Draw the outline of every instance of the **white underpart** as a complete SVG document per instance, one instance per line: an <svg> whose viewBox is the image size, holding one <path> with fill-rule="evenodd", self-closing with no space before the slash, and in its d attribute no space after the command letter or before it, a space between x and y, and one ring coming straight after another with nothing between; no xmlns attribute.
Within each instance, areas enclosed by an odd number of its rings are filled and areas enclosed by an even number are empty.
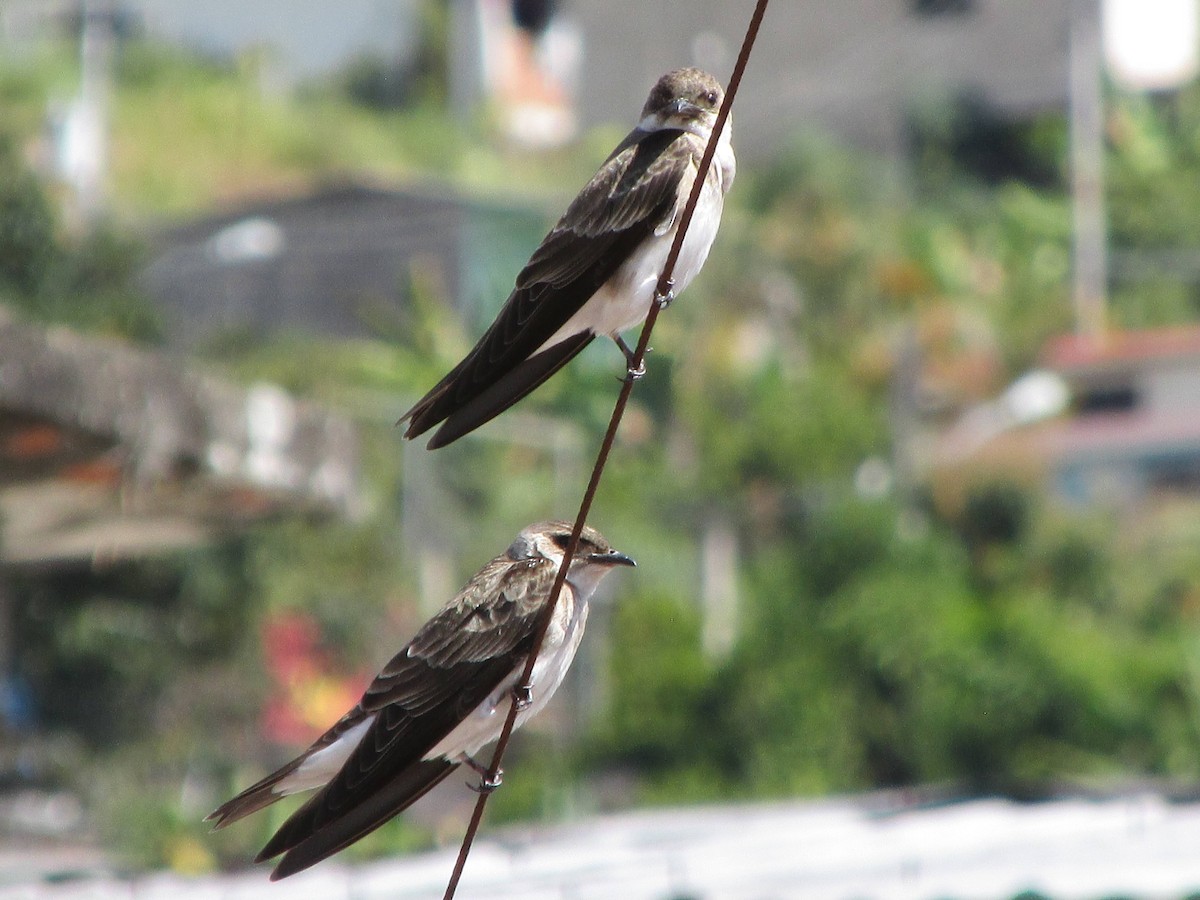
<svg viewBox="0 0 1200 900"><path fill-rule="evenodd" d="M559 687L576 653L584 631L588 614L588 598L605 569L592 565L580 573L581 567L573 566L572 577L568 580L571 590L564 588L532 673L531 704L518 712L515 726L519 727L543 708ZM503 682L451 732L425 755L424 759L446 758L457 761L474 754L482 747L498 738L510 709L513 689L524 669L521 665Z"/></svg>
<svg viewBox="0 0 1200 900"><path fill-rule="evenodd" d="M365 735L375 716L370 716L346 731L332 744L312 754L292 773L283 779L272 788L273 792L283 795L309 790L323 786L340 770Z"/></svg>
<svg viewBox="0 0 1200 900"><path fill-rule="evenodd" d="M644 321L654 296L657 283L676 235L678 216L674 216L659 227L655 232L589 300L553 335L539 347L538 353L584 330L600 335L616 336ZM729 135L729 122L723 130L712 165L713 176L706 179L673 272L674 293L677 297L691 282L703 266L717 233L723 208L723 198L735 176L735 162ZM692 188L694 176L686 178L680 189L685 198ZM664 126L648 117L640 127L650 130ZM688 129L702 137L707 137L708 130Z"/></svg>

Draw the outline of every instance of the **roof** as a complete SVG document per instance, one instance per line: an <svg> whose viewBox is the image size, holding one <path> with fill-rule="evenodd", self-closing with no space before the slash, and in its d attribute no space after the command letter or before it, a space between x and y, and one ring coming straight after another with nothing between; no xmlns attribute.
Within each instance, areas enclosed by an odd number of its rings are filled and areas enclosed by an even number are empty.
<svg viewBox="0 0 1200 900"><path fill-rule="evenodd" d="M1185 325L1141 330L1113 330L1098 336L1067 334L1049 340L1041 355L1041 362L1046 367L1065 374L1073 374L1100 368L1125 367L1133 364L1152 363L1190 359L1200 362L1200 326Z"/></svg>
<svg viewBox="0 0 1200 900"><path fill-rule="evenodd" d="M512 279L544 231L547 217L538 210L465 199L448 191L389 188L352 182L328 185L301 196L252 201L160 231L151 237L152 257L138 279L163 315L166 333L173 346L192 347L216 336L294 332L339 337L396 338L409 326L411 298L421 296L455 305L465 317L481 317L482 328L511 289Z"/></svg>
<svg viewBox="0 0 1200 900"><path fill-rule="evenodd" d="M457 895L462 898L544 900L611 898L630 900L695 897L728 899L861 897L915 900L936 897L1014 897L1026 894L1071 898L1112 896L1179 897L1192 895L1200 883L1200 856L1195 851L1200 803L1174 802L1152 792L1094 799L1075 796L1041 804L993 798L921 806L922 795L897 793L863 797L650 810L591 817L553 827L514 827L488 832L476 840ZM331 900L389 898L442 898L458 848L457 844L360 866L336 858L287 880L288 898ZM128 898L132 892L144 900L275 897L265 869L205 877L158 873L128 878L98 869L24 885L13 877L21 896L45 900ZM27 871L45 863L35 857L24 864ZM460 778L445 784L464 794Z"/></svg>
<svg viewBox="0 0 1200 900"><path fill-rule="evenodd" d="M168 354L146 350L125 341L79 334L68 329L23 323L0 306L0 561L37 562L134 555L195 543L267 515L290 512L351 515L358 506L358 453L355 429L348 420L296 399L268 383L244 388L209 375Z"/></svg>
<svg viewBox="0 0 1200 900"><path fill-rule="evenodd" d="M456 198L350 184L325 187L309 195L245 203L236 209L196 219L152 236L153 256L139 280L163 313L171 343L187 348L227 332L259 334L288 330L344 337L379 336L372 326L396 327L402 321L400 300L416 267L453 298L459 274L457 258L464 204Z"/></svg>
<svg viewBox="0 0 1200 900"><path fill-rule="evenodd" d="M1113 460L1184 458L1195 459L1200 452L1200 422L1193 417L1155 411L1132 411L1118 413L1094 414L1056 420L1035 428L1028 437L1038 452L1062 465Z"/></svg>

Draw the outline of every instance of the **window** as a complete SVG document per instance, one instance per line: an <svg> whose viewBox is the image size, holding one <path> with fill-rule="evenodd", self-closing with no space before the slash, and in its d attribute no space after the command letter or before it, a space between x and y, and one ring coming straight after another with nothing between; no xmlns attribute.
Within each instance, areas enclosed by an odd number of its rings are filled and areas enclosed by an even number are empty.
<svg viewBox="0 0 1200 900"><path fill-rule="evenodd" d="M919 16L929 18L940 16L960 15L972 12L975 6L975 0L911 0L913 12Z"/></svg>
<svg viewBox="0 0 1200 900"><path fill-rule="evenodd" d="M1080 413L1110 413L1131 411L1137 406L1138 396L1132 385L1114 384L1090 386L1084 388L1077 400L1077 408Z"/></svg>

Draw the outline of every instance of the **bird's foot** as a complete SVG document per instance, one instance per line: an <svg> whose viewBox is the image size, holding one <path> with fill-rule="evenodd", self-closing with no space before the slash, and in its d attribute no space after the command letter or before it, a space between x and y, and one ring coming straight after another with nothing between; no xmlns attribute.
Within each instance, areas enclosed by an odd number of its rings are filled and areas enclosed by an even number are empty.
<svg viewBox="0 0 1200 900"><path fill-rule="evenodd" d="M676 298L674 291L674 279L668 279L666 291L661 293L656 290L655 301L660 311L666 310L672 304Z"/></svg>
<svg viewBox="0 0 1200 900"><path fill-rule="evenodd" d="M513 695L518 711L522 711L527 709L531 706L533 701L532 690L532 685L528 684L519 684L513 687Z"/></svg>
<svg viewBox="0 0 1200 900"><path fill-rule="evenodd" d="M474 792L481 794L491 794L502 785L503 781L502 777L498 774L494 779L490 779L485 776L476 784L468 783L467 787Z"/></svg>
<svg viewBox="0 0 1200 900"><path fill-rule="evenodd" d="M467 786L476 793L485 794L490 794L503 784L503 770L498 768L493 776L489 767L480 763L472 757L464 754L462 762L480 776L479 784L472 784L468 782Z"/></svg>
<svg viewBox="0 0 1200 900"><path fill-rule="evenodd" d="M636 361L636 352L632 349L628 345L620 335L615 335L613 339L621 350L625 357L627 365L627 373L621 380L625 382L636 382L645 376L646 370L644 360ZM650 352L652 348L647 347L646 352Z"/></svg>

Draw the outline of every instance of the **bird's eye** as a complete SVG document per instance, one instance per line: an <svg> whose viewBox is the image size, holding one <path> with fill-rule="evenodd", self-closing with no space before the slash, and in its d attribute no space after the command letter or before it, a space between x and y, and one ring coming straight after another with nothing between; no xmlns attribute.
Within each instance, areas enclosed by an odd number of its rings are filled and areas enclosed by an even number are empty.
<svg viewBox="0 0 1200 900"><path fill-rule="evenodd" d="M715 105L717 101L717 93L713 90L709 90L702 95L702 99L709 105Z"/></svg>
<svg viewBox="0 0 1200 900"><path fill-rule="evenodd" d="M569 542L570 538L570 534L561 532L551 535L552 542L561 550L565 550Z"/></svg>

